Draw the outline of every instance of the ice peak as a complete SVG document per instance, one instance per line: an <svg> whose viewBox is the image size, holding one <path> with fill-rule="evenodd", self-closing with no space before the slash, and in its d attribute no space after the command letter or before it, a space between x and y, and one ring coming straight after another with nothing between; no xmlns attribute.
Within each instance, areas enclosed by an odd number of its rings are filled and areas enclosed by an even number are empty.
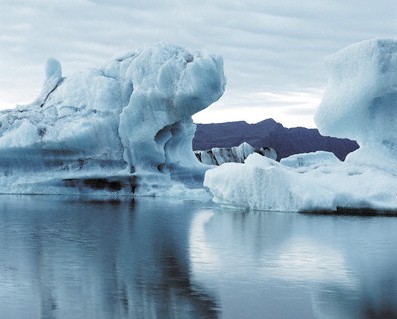
<svg viewBox="0 0 397 319"><path fill-rule="evenodd" d="M45 72L46 74L46 80L47 80L54 77L58 79L61 79L62 77L62 70L60 62L54 58L50 57L49 57L46 62Z"/></svg>

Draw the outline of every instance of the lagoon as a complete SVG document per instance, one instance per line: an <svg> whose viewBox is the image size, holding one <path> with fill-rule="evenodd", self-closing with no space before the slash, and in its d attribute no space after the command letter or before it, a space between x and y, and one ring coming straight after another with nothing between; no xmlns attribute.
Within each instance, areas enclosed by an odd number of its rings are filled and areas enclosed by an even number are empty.
<svg viewBox="0 0 397 319"><path fill-rule="evenodd" d="M232 318L338 318L397 318L397 217L326 216L291 213L235 210L206 203L145 198L130 200L105 201L91 198L52 196L10 196L0 196L0 318Z"/></svg>

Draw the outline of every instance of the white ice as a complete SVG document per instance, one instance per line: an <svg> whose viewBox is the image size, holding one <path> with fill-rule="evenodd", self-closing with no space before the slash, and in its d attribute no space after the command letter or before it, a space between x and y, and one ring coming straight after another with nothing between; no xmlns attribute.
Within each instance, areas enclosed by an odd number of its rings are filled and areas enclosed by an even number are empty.
<svg viewBox="0 0 397 319"><path fill-rule="evenodd" d="M60 63L54 59L48 59L46 67L46 80L38 97L33 103L0 113L0 193L98 193L156 195L174 193L179 197L190 190L195 196L201 196L203 175L207 167L197 161L191 147L195 126L190 117L220 98L224 91L225 81L222 58L218 56L201 52L190 52L178 46L166 44L159 44L149 48L117 56L102 66L63 77Z"/></svg>
<svg viewBox="0 0 397 319"><path fill-rule="evenodd" d="M340 162L333 154L322 152L295 155L283 160L279 163L253 154L248 157L244 164L226 164L206 172L204 185L210 189L216 202L228 205L255 209L299 211L315 210L335 210L339 208L372 209L383 211L397 211L397 71L397 42L390 40L373 40L359 43L342 50L329 58L327 64L329 68L330 77L320 106L315 117L319 129L322 134L354 139L359 143L360 148L347 156L345 162Z"/></svg>

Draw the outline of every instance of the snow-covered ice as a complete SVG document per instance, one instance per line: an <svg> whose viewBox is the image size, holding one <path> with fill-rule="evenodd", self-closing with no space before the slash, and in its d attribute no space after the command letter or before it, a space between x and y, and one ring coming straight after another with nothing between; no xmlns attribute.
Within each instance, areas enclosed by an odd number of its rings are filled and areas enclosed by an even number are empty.
<svg viewBox="0 0 397 319"><path fill-rule="evenodd" d="M190 52L183 48L168 44L159 44L147 49L125 53L98 67L63 77L61 64L53 58L48 59L45 70L46 80L38 97L33 103L0 112L0 193L102 193L155 195L172 192L180 197L189 190L195 197L201 195L203 174L207 168L196 159L191 146L195 128L191 116L220 98L224 91L225 83L222 57L201 52Z"/></svg>
<svg viewBox="0 0 397 319"><path fill-rule="evenodd" d="M360 148L347 156L345 162L340 162L333 154L322 152L294 155L279 163L255 154L250 155L244 164L226 164L206 172L204 185L210 189L216 202L228 205L257 209L299 211L334 210L341 208L374 209L382 211L397 211L397 46L397 42L392 40L372 40L358 43L338 52L327 60L330 76L322 101L315 117L318 128L322 134L354 139L359 143Z"/></svg>

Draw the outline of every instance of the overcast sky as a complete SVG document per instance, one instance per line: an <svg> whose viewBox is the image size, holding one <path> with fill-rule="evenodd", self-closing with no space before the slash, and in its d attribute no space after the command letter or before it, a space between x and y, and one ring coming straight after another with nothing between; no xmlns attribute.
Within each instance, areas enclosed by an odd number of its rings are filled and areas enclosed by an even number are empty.
<svg viewBox="0 0 397 319"><path fill-rule="evenodd" d="M195 116L196 122L221 122L235 120L255 122L271 117L287 126L314 126L312 118L315 109L319 103L327 80L327 73L323 63L325 57L355 42L375 38L397 38L397 0L334 0L330 1L292 0L208 0L192 1L172 0L166 1L156 0L0 0L0 108L12 108L18 103L31 102L39 92L44 78L44 65L47 57L55 57L61 61L64 76L103 62L121 52L146 47L161 41L174 43L193 49L200 49L223 55L227 83L225 95L209 108Z"/></svg>

